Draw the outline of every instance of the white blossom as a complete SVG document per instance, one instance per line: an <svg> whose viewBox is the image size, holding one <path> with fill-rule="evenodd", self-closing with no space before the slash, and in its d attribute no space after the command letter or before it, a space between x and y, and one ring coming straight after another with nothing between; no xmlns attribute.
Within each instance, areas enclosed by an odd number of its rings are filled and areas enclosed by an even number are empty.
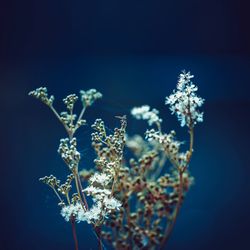
<svg viewBox="0 0 250 250"><path fill-rule="evenodd" d="M67 206L64 206L61 211L61 215L63 216L66 221L69 221L72 216L76 217L77 219L79 212L84 212L84 211L81 204L79 202L75 204L71 204Z"/></svg>
<svg viewBox="0 0 250 250"><path fill-rule="evenodd" d="M91 209L87 211L83 211L83 210L79 212L77 218L76 216L77 222L84 221L85 221L90 224L95 222L102 218L100 217L105 217L106 215L103 210L100 202L99 202L95 204L94 204Z"/></svg>
<svg viewBox="0 0 250 250"><path fill-rule="evenodd" d="M150 126L151 126L155 123L160 123L162 122L162 118L161 120L158 115L159 113L160 112L156 109L154 109L150 110L150 106L146 105L144 105L140 107L135 107L131 110L131 114L137 119L147 120L149 125Z"/></svg>
<svg viewBox="0 0 250 250"><path fill-rule="evenodd" d="M203 122L203 113L197 109L202 106L204 102L203 98L197 96L195 92L199 89L194 85L191 80L194 76L187 72L183 71L180 75L177 85L177 90L174 90L172 94L168 98L167 96L165 104L169 105L172 112L172 114L176 114L178 119L182 125L180 126L185 126L192 127L198 122Z"/></svg>
<svg viewBox="0 0 250 250"><path fill-rule="evenodd" d="M110 197L106 196L103 201L104 206L109 210L119 210L122 205L120 201L119 201L113 197Z"/></svg>
<svg viewBox="0 0 250 250"><path fill-rule="evenodd" d="M88 195L92 195L94 196L96 195L107 196L111 194L111 191L107 189L103 188L98 188L94 186L90 185L92 186L89 186L82 191L86 192Z"/></svg>
<svg viewBox="0 0 250 250"><path fill-rule="evenodd" d="M96 183L100 184L104 186L108 184L111 180L111 177L108 175L104 173L95 173L89 180L89 181L91 184Z"/></svg>

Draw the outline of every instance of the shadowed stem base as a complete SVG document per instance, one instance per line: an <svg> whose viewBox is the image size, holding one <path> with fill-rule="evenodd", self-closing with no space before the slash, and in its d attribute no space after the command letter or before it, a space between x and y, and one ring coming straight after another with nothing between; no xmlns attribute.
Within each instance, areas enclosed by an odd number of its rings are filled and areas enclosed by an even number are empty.
<svg viewBox="0 0 250 250"><path fill-rule="evenodd" d="M75 219L73 216L70 221L71 222L73 235L75 246L75 250L76 250L80 249L78 247L78 241L76 232Z"/></svg>

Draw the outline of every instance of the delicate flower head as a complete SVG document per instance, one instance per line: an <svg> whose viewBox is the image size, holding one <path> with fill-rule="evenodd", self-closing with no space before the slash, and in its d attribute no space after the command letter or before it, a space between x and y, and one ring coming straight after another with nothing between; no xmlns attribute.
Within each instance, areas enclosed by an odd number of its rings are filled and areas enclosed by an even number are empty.
<svg viewBox="0 0 250 250"><path fill-rule="evenodd" d="M203 113L197 109L202 106L205 100L197 96L195 92L199 89L194 85L191 80L194 76L187 72L183 71L180 75L177 85L177 90L174 90L172 94L168 98L167 96L165 104L170 106L170 110L172 111L172 114L176 114L178 119L181 123L181 126L185 126L192 127L198 122L203 122Z"/></svg>
<svg viewBox="0 0 250 250"><path fill-rule="evenodd" d="M95 195L107 196L111 194L111 191L107 189L103 188L98 188L91 185L92 186L89 186L82 191L84 191L89 195L90 195L97 196Z"/></svg>
<svg viewBox="0 0 250 250"><path fill-rule="evenodd" d="M98 99L102 98L102 94L95 89L90 89L86 91L81 90L80 92L81 98L81 100L84 106L90 106Z"/></svg>
<svg viewBox="0 0 250 250"><path fill-rule="evenodd" d="M103 201L104 206L109 210L119 210L122 205L120 201L119 201L113 197L110 197L106 196Z"/></svg>
<svg viewBox="0 0 250 250"><path fill-rule="evenodd" d="M111 177L108 175L104 173L96 173L91 177L90 177L89 181L91 184L96 183L101 184L103 186L107 185L111 180Z"/></svg>
<svg viewBox="0 0 250 250"><path fill-rule="evenodd" d="M93 205L91 209L87 211L81 211L76 218L77 222L85 221L89 224L92 223L96 223L94 222L100 220L100 219L103 214L102 210L101 203L95 203L97 204Z"/></svg>
<svg viewBox="0 0 250 250"><path fill-rule="evenodd" d="M147 120L149 125L150 126L151 126L155 123L160 123L162 122L162 118L161 120L158 115L159 113L160 112L156 109L154 109L150 110L150 106L146 105L144 105L140 107L135 107L131 110L131 114L137 119Z"/></svg>
<svg viewBox="0 0 250 250"><path fill-rule="evenodd" d="M68 221L71 219L72 215L73 216L77 218L79 213L84 211L81 204L78 202L75 204L71 204L67 206L64 206L61 210L61 214L67 222Z"/></svg>
<svg viewBox="0 0 250 250"><path fill-rule="evenodd" d="M46 87L41 87L39 88L38 88L34 90L29 92L29 95L34 97L40 100L47 105L50 106L52 105L54 100L54 96L52 94L49 98L48 94L47 89Z"/></svg>
<svg viewBox="0 0 250 250"><path fill-rule="evenodd" d="M66 106L68 110L72 110L76 101L78 100L78 96L75 95L77 94L72 94L68 95L65 99L64 97L63 101Z"/></svg>

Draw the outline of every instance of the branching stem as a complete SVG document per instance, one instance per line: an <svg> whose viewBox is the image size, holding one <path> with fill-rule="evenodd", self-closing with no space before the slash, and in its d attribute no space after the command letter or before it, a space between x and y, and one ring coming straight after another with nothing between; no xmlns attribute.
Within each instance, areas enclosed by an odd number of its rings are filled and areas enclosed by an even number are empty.
<svg viewBox="0 0 250 250"><path fill-rule="evenodd" d="M177 217L179 213L181 207L183 196L183 174L187 168L189 163L190 162L193 151L194 137L194 132L193 127L191 127L189 128L190 140L189 151L188 153L186 166L182 168L176 168L178 169L179 177L179 185L178 196L178 200L177 204L173 213L173 215L169 223L170 223L166 228L163 240L162 241L160 247L160 249L164 249L170 236L176 222Z"/></svg>
<svg viewBox="0 0 250 250"><path fill-rule="evenodd" d="M160 249L164 249L170 236L176 222L176 220L180 210L182 202L183 190L183 174L181 170L179 173L179 187L178 198L178 202L175 209L169 225L166 228L165 232L164 237L161 243Z"/></svg>

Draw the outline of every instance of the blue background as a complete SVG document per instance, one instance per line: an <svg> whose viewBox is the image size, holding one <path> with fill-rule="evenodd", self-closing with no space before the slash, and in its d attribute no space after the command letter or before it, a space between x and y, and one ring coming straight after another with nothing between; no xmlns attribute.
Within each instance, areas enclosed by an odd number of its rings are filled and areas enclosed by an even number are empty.
<svg viewBox="0 0 250 250"><path fill-rule="evenodd" d="M164 104L164 97L170 94L176 83L178 75L182 69L191 70L199 87L199 94L206 99L204 107L204 123L198 125L195 132L195 152L192 160L191 169L196 181L187 196L168 246L170 250L195 249L249 249L249 224L250 220L249 181L250 172L249 163L249 118L250 100L249 96L250 44L248 6L244 1L223 0L198 1L194 0L160 1L139 0L129 1L46 1L1 1L0 16L0 57L1 157L1 236L0 249L74 249L70 225L63 221L59 213L56 199L47 187L38 182L39 177L52 173L63 179L66 175L66 168L57 153L58 140L66 135L62 127L46 107L26 94L31 90L42 85L47 86L50 93L55 95L58 101L70 93L76 92L80 89L96 88L103 93L103 98L85 113L89 124L78 134L82 156L82 167L91 167L94 155L90 146L89 136L91 132L90 126L96 118L103 118L111 130L117 123L115 115L128 114L132 106L148 104L159 109L164 120L163 126L166 132L176 127L178 137L182 140L188 139L185 129L181 129L178 123ZM87 224L79 224L78 229L80 249L97 249L95 238ZM128 133L137 132L143 134L146 125L129 118ZM61 103L57 102L58 109L62 109Z"/></svg>

